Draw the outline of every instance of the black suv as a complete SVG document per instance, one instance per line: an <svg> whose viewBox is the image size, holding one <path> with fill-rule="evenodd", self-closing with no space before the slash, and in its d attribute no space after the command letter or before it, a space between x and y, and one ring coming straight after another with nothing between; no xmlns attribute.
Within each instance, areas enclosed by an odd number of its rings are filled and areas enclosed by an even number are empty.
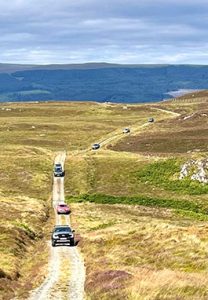
<svg viewBox="0 0 208 300"><path fill-rule="evenodd" d="M100 148L100 144L96 143L92 145L92 150L96 150Z"/></svg>
<svg viewBox="0 0 208 300"><path fill-rule="evenodd" d="M66 174L65 173L63 169L61 164L55 164L54 167L54 176L57 177L62 177Z"/></svg>
<svg viewBox="0 0 208 300"><path fill-rule="evenodd" d="M51 238L53 248L54 246L55 248L56 244L70 244L70 246L74 246L75 245L75 241L74 234L75 231L70 228L70 226L66 225L56 225L53 230Z"/></svg>
<svg viewBox="0 0 208 300"><path fill-rule="evenodd" d="M154 117L153 119L152 117L148 119L148 122L153 123L154 121Z"/></svg>

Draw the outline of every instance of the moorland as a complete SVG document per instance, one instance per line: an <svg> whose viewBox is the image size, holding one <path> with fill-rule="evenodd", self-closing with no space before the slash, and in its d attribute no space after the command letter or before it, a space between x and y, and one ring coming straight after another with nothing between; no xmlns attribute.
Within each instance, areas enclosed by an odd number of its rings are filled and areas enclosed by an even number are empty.
<svg viewBox="0 0 208 300"><path fill-rule="evenodd" d="M20 299L26 299L29 290L36 287L43 279L47 271L48 249L45 245L49 237L53 220L53 213L50 200L53 162L56 152L67 150L65 188L66 200L73 209L72 224L81 237L79 248L85 260L86 270L86 279L85 290L87 299L207 299L208 242L207 233L208 224L207 185L191 179L194 168L185 179L179 180L181 166L189 160L203 160L207 158L208 108L208 93L204 91L164 102L132 105L126 104L78 102L0 103L0 146L1 164L0 199L1 203L0 214L1 218L0 229L1 248L0 257L0 288L3 299L10 299L15 296ZM96 151L91 150L91 145L96 142L101 142L101 148ZM123 134L122 129L126 127L131 129L130 134ZM156 122L148 123L148 117L153 117Z"/></svg>

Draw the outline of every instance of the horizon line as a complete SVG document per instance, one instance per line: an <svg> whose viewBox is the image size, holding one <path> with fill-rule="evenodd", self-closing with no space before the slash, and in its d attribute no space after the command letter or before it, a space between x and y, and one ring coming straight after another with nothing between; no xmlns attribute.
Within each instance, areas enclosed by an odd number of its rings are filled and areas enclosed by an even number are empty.
<svg viewBox="0 0 208 300"><path fill-rule="evenodd" d="M119 63L105 62L99 61L101 62L93 62L67 63L55 63L57 62L51 63L42 64L34 63L24 63L6 62L0 62L0 66L3 65L30 66L57 66L76 65L105 65L124 66L167 66L208 66L208 64L187 63Z"/></svg>

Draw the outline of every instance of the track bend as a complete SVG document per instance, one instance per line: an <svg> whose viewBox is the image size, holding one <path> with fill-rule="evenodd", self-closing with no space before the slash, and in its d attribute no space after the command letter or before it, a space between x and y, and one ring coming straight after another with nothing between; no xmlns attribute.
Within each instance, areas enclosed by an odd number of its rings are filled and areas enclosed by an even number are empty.
<svg viewBox="0 0 208 300"><path fill-rule="evenodd" d="M159 111L170 114L174 117L182 116L181 115L181 114L177 112L172 111L167 109L163 109L156 107L151 107L151 109Z"/></svg>
<svg viewBox="0 0 208 300"><path fill-rule="evenodd" d="M84 299L84 293L85 271L84 262L77 248L77 247L62 246L52 247L50 242L48 242L48 246L50 250L50 258L48 270L48 274L41 286L32 292L28 300L63 300L67 299L72 300L80 300ZM54 208L56 225L70 225L70 219L69 215L58 215L55 210L57 203L65 201L64 190L64 177L54 177L53 182L52 203ZM64 170L64 164L66 156L66 152L60 152L56 157L54 163L61 163Z"/></svg>

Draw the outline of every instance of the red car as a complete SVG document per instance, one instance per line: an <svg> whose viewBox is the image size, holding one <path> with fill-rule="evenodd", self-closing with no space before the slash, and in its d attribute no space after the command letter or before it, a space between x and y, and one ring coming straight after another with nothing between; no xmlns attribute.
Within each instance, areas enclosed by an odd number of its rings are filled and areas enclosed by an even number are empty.
<svg viewBox="0 0 208 300"><path fill-rule="evenodd" d="M58 215L59 214L70 214L71 212L71 211L68 205L64 203L60 203L62 204L58 204L56 210Z"/></svg>

